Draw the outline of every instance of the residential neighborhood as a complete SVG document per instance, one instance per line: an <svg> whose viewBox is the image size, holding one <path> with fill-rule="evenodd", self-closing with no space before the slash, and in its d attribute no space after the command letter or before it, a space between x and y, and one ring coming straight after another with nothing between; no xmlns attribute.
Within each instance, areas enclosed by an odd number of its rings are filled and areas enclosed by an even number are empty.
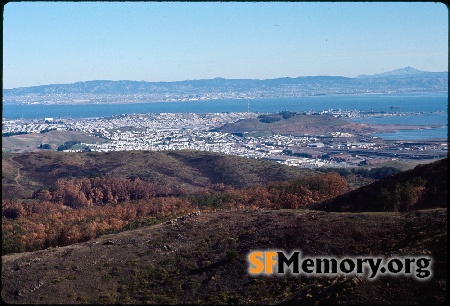
<svg viewBox="0 0 450 306"><path fill-rule="evenodd" d="M378 163L396 159L433 159L447 156L448 145L446 140L412 141L398 141L386 140L367 134L356 134L332 131L318 135L308 135L298 136L273 134L268 136L238 135L240 133L226 133L214 131L215 128L242 120L256 118L262 114L249 112L231 112L202 114L192 113L170 113L126 114L108 117L83 119L51 118L28 120L23 119L13 120L3 120L3 136L16 137L21 134L40 133L51 131L66 131L81 132L94 137L99 141L88 143L74 143L67 147L58 148L62 151L87 151L102 152L128 150L147 150L152 151L175 150L195 150L215 152L252 158L261 158L268 159L292 166L312 168L317 167L351 167ZM337 117L350 117L359 115L353 111L345 112L341 110L326 110L315 115L327 115L332 114Z"/></svg>

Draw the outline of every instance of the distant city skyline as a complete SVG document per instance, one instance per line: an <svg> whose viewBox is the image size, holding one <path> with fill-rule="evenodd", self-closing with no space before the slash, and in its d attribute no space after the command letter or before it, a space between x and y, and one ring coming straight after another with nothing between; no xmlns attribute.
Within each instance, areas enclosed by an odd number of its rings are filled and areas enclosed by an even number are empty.
<svg viewBox="0 0 450 306"><path fill-rule="evenodd" d="M94 80L128 80L152 82L209 79L220 77L230 79L271 79L275 78L326 75L352 77L364 74L378 74L409 66L419 70L437 72L448 70L448 8L444 3L428 2L228 2L11 2L4 5L3 16L3 89Z"/></svg>

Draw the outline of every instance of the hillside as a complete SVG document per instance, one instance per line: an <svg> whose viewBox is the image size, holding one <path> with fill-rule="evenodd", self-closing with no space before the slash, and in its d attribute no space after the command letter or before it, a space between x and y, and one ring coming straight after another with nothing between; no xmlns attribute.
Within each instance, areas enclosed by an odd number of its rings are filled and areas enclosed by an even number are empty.
<svg viewBox="0 0 450 306"><path fill-rule="evenodd" d="M429 164L419 165L412 169L392 175L382 180L377 181L337 197L312 206L311 208L326 211L350 211L354 212L383 211L403 211L421 209L432 207L447 207L448 203L448 179L447 175L448 167L448 157Z"/></svg>
<svg viewBox="0 0 450 306"><path fill-rule="evenodd" d="M221 183L239 188L275 181L289 180L299 176L309 175L313 171L288 166L269 161L243 158L229 155L196 151L167 151L161 152L139 151L121 151L102 153L96 152L80 153L50 152L14 153L2 153L2 197L29 197L33 191L54 185L57 179L61 178L82 177L90 177L110 175L132 179L138 177L142 180L147 181L159 186L176 187L181 187L188 192L197 191L211 184Z"/></svg>
<svg viewBox="0 0 450 306"><path fill-rule="evenodd" d="M44 133L34 133L10 136L8 137L2 137L2 151L19 153L40 151L39 146L42 144L47 144L51 146L51 149L55 150L62 144L66 142L73 141L88 143L101 143L107 141L98 137L94 137L82 132L64 131L51 131Z"/></svg>
<svg viewBox="0 0 450 306"><path fill-rule="evenodd" d="M339 118L332 116L321 116L309 115L298 113L289 113L288 117L280 114L262 115L257 118L240 120L234 123L230 123L214 130L215 131L226 133L239 133L248 136L264 136L276 134L283 135L301 136L308 135L318 135L327 133L331 131L337 131L351 133L369 132L374 130L362 124L355 123Z"/></svg>
<svg viewBox="0 0 450 306"><path fill-rule="evenodd" d="M14 196L50 184L60 177L68 180L41 192L35 199L2 201L2 298L6 303L29 304L325 304L443 304L447 295L447 159L442 160L387 177L367 186L343 194L347 186L345 180L335 173L314 174L274 163L203 152L186 151L78 153L43 152L20 154L3 154L3 189ZM391 276L384 274L372 281L363 275L336 276L286 275L279 277L248 274L247 254L256 250L300 251L303 257L382 256L386 258L432 257L431 278L421 282L412 275ZM109 203L96 200L87 206L77 206L75 202L82 198L108 195L107 191L127 191L144 191L152 187L137 180L129 181L120 178L135 175L157 182L162 179L175 185L182 182L201 192L195 195L161 196ZM203 186L225 181L238 187L251 186L245 189L212 189L201 193ZM262 182L278 181L291 175L296 178L289 181L256 186ZM114 175L102 182L97 176L107 172ZM319 203L308 208L307 203Z"/></svg>
<svg viewBox="0 0 450 306"><path fill-rule="evenodd" d="M33 304L190 304L441 304L446 300L447 226L447 209L432 209L409 213L334 213L304 210L250 211L224 211L193 216L172 224L162 224L107 236L94 240L65 247L53 248L42 251L2 256L2 299L8 303ZM390 277L383 274L375 280L369 281L364 277L339 277L285 276L281 277L249 276L246 256L250 251L267 249L300 250L303 256L357 256L361 255L406 256L433 256L432 279L428 281L419 281L411 276Z"/></svg>

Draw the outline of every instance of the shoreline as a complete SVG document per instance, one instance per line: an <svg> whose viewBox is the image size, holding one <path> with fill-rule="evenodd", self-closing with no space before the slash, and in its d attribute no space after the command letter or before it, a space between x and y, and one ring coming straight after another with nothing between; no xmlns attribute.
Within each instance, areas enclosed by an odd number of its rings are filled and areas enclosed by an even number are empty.
<svg viewBox="0 0 450 306"><path fill-rule="evenodd" d="M405 130L418 130L433 129L442 128L446 126L444 125L412 125L390 124L369 124L368 126L371 128L375 129L377 131L374 133L395 133L396 131Z"/></svg>
<svg viewBox="0 0 450 306"><path fill-rule="evenodd" d="M331 94L315 94L295 96L251 97L242 97L238 98L234 97L195 99L187 99L183 98L171 100L158 100L132 101L94 101L90 102L84 101L65 101L23 102L14 102L2 101L2 105L15 105L19 106L34 105L46 106L59 105L66 105L64 106L72 105L76 106L87 105L127 105L153 103L180 103L187 102L185 103L194 102L218 102L226 100L232 100L236 101L245 100L272 99L299 99L304 98L327 97L344 97L346 96L350 97L363 96L384 95L388 96L403 95L408 95L415 96L420 95L447 94L448 97L448 91L437 91L435 92L400 92L380 93L376 92L362 93L353 93ZM136 95L138 94L130 94L130 96Z"/></svg>

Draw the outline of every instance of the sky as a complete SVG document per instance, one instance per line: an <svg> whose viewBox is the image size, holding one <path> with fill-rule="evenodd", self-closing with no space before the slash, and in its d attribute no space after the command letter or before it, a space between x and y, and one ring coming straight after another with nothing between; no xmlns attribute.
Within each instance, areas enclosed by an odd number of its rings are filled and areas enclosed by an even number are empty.
<svg viewBox="0 0 450 306"><path fill-rule="evenodd" d="M355 77L362 74L377 74L409 66L424 71L448 71L448 7L438 2L209 2L8 2L3 8L3 89L94 80L178 81L221 77L229 79L264 79L324 75Z"/></svg>

